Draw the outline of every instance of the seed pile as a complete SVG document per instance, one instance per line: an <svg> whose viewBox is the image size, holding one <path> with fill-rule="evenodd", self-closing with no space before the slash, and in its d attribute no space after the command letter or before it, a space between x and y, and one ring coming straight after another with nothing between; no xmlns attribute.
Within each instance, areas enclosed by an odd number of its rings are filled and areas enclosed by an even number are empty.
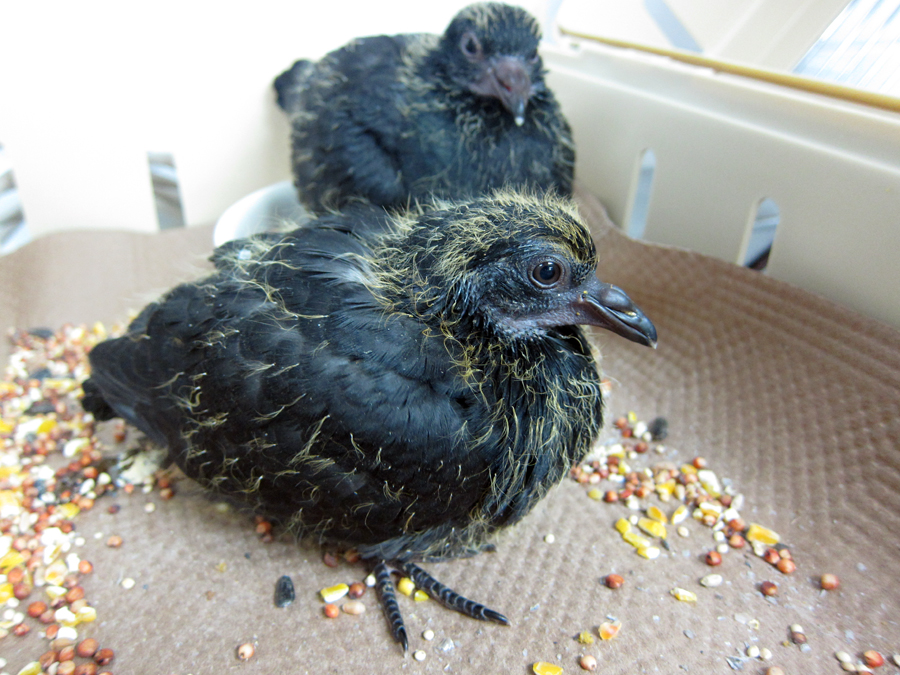
<svg viewBox="0 0 900 675"><path fill-rule="evenodd" d="M113 650L100 647L94 638L80 639L78 634L97 619L97 612L86 596L80 580L93 572L92 562L82 559L76 550L86 542L76 532L75 520L80 512L93 508L96 498L121 488L105 469L92 418L83 413L79 401L80 383L86 376L86 355L92 346L108 336L99 323L91 328L66 326L57 332L44 329L11 333L13 349L0 389L0 613L0 643L39 629L49 642L47 651L19 672L38 674L52 668L57 675L96 673L113 659ZM77 658L89 660L76 664Z"/></svg>

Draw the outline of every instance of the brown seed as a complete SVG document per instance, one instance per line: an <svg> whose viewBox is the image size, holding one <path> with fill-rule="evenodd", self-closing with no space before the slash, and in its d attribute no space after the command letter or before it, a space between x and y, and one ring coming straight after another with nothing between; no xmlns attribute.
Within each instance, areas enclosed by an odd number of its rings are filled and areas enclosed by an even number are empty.
<svg viewBox="0 0 900 675"><path fill-rule="evenodd" d="M110 663L114 658L114 653L112 649L106 648L102 648L95 653L93 658L95 662L99 665L104 666Z"/></svg>
<svg viewBox="0 0 900 675"><path fill-rule="evenodd" d="M83 599L85 594L84 589L80 586L75 586L73 587L66 593L65 598L68 603L71 603L77 600Z"/></svg>
<svg viewBox="0 0 900 675"><path fill-rule="evenodd" d="M863 659L867 666L871 668L876 668L882 666L885 661L882 655L878 652L874 650L868 650L863 653Z"/></svg>
<svg viewBox="0 0 900 675"><path fill-rule="evenodd" d="M88 662L77 665L74 671L73 675L97 675L98 669L97 663Z"/></svg>
<svg viewBox="0 0 900 675"><path fill-rule="evenodd" d="M773 548L767 548L762 558L769 564L775 565L781 560L781 556L777 550Z"/></svg>
<svg viewBox="0 0 900 675"><path fill-rule="evenodd" d="M719 566L722 562L722 558L721 554L717 551L709 551L705 557L705 561L707 565L714 566Z"/></svg>
<svg viewBox="0 0 900 675"><path fill-rule="evenodd" d="M760 585L760 590L764 596L776 596L778 593L778 588L776 584L770 581L763 581Z"/></svg>
<svg viewBox="0 0 900 675"><path fill-rule="evenodd" d="M696 469L703 469L709 466L706 459L698 456L693 459L692 464Z"/></svg>
<svg viewBox="0 0 900 675"><path fill-rule="evenodd" d="M38 618L41 623L48 624L52 624L55 620L55 612L51 609L47 608Z"/></svg>
<svg viewBox="0 0 900 675"><path fill-rule="evenodd" d="M366 588L365 584L359 582L355 582L350 585L348 593L349 597L356 599L360 598L365 594Z"/></svg>
<svg viewBox="0 0 900 675"><path fill-rule="evenodd" d="M729 520L727 524L730 527L736 532L742 532L746 529L746 525L744 521L739 518L734 518Z"/></svg>
<svg viewBox="0 0 900 675"><path fill-rule="evenodd" d="M241 661L246 661L253 657L255 653L255 648L253 644L248 642L241 645L237 648L237 656Z"/></svg>
<svg viewBox="0 0 900 675"><path fill-rule="evenodd" d="M741 534L733 534L728 541L729 545L733 548L739 549L745 547L746 541Z"/></svg>
<svg viewBox="0 0 900 675"><path fill-rule="evenodd" d="M796 565L791 559L787 559L783 558L776 565L779 571L785 574L789 574L793 573L796 569Z"/></svg>
<svg viewBox="0 0 900 675"><path fill-rule="evenodd" d="M41 616L47 609L47 605L42 601L35 601L30 603L27 609L28 615L33 618L37 618Z"/></svg>
<svg viewBox="0 0 900 675"><path fill-rule="evenodd" d="M649 448L649 444L644 441L640 441L635 444L633 448L636 453L642 454L647 452Z"/></svg>
<svg viewBox="0 0 900 675"><path fill-rule="evenodd" d="M826 573L821 576L820 582L821 588L828 591L833 590L839 587L840 583L839 578L835 575L830 573Z"/></svg>
<svg viewBox="0 0 900 675"><path fill-rule="evenodd" d="M799 645L804 644L808 641L807 637L804 633L797 631L791 631L790 637L792 642Z"/></svg>
<svg viewBox="0 0 900 675"><path fill-rule="evenodd" d="M27 634L31 630L29 625L24 623L20 623L14 626L13 631L14 635L21 637Z"/></svg>
<svg viewBox="0 0 900 675"><path fill-rule="evenodd" d="M14 585L18 583L22 582L25 576L25 570L20 566L9 570L6 581Z"/></svg>
<svg viewBox="0 0 900 675"><path fill-rule="evenodd" d="M358 600L349 600L343 604L341 608L345 613L352 615L360 615L366 612L366 608L365 604Z"/></svg>
<svg viewBox="0 0 900 675"><path fill-rule="evenodd" d="M74 660L76 653L76 649L75 645L71 644L60 648L58 657L60 661L65 661Z"/></svg>
<svg viewBox="0 0 900 675"><path fill-rule="evenodd" d="M340 612L338 606L332 603L329 603L323 606L323 612L327 618L337 618Z"/></svg>
<svg viewBox="0 0 900 675"><path fill-rule="evenodd" d="M617 574L610 574L605 577L604 582L606 586L612 589L617 589L621 587L624 583L624 578Z"/></svg>
<svg viewBox="0 0 900 675"><path fill-rule="evenodd" d="M323 555L323 561L326 566L331 567L337 567L339 563L338 559L333 553L329 552L325 552Z"/></svg>
<svg viewBox="0 0 900 675"><path fill-rule="evenodd" d="M346 562L350 564L354 564L360 560L361 555L358 551L354 549L350 549L344 553L344 558Z"/></svg>
<svg viewBox="0 0 900 675"><path fill-rule="evenodd" d="M123 542L122 537L117 535L113 535L108 538L107 543L107 547L117 548L121 546Z"/></svg>
<svg viewBox="0 0 900 675"><path fill-rule="evenodd" d="M170 500L174 497L175 493L173 487L165 487L159 490L159 494L160 498L164 500Z"/></svg>
<svg viewBox="0 0 900 675"><path fill-rule="evenodd" d="M613 490L608 490L604 495L604 501L608 503L618 502L618 494Z"/></svg>
<svg viewBox="0 0 900 675"><path fill-rule="evenodd" d="M88 658L93 657L99 648L99 644L97 640L93 638L88 638L83 640L77 645L76 650L77 655L83 657Z"/></svg>
<svg viewBox="0 0 900 675"><path fill-rule="evenodd" d="M57 670L57 675L74 675L76 667L74 661L70 660L60 661Z"/></svg>
<svg viewBox="0 0 900 675"><path fill-rule="evenodd" d="M770 666L766 671L766 675L785 675L784 670L777 666Z"/></svg>
<svg viewBox="0 0 900 675"><path fill-rule="evenodd" d="M592 671L596 670L597 666L597 661L595 657L591 655L585 655L580 658L579 664L581 668L588 671Z"/></svg>
<svg viewBox="0 0 900 675"><path fill-rule="evenodd" d="M45 630L45 634L47 638L52 641L56 639L60 626L57 624L48 625L48 626Z"/></svg>
<svg viewBox="0 0 900 675"><path fill-rule="evenodd" d="M115 514L119 512L121 510L121 506L118 504L112 504L107 508L107 512L111 514Z"/></svg>
<svg viewBox="0 0 900 675"><path fill-rule="evenodd" d="M30 584L21 581L21 582L14 584L13 593L15 597L19 600L23 600L27 598L32 592L32 588Z"/></svg>
<svg viewBox="0 0 900 675"><path fill-rule="evenodd" d="M89 574L93 571L93 567L92 563L86 560L81 560L78 566L79 572L83 575Z"/></svg>
<svg viewBox="0 0 900 675"><path fill-rule="evenodd" d="M68 589L71 589L78 585L79 579L78 575L74 574L69 574L64 577L63 586Z"/></svg>
<svg viewBox="0 0 900 675"><path fill-rule="evenodd" d="M41 655L39 662L43 670L47 670L51 664L55 663L58 659L58 652L51 650Z"/></svg>

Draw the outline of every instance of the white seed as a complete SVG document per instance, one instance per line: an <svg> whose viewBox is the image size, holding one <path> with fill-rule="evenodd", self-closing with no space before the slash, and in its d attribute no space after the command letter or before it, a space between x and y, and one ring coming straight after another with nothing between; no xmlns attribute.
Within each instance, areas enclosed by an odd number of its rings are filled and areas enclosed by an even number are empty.
<svg viewBox="0 0 900 675"><path fill-rule="evenodd" d="M426 656L426 652L423 650L418 650L414 652L413 656L415 660L420 661L420 662L425 660Z"/></svg>
<svg viewBox="0 0 900 675"><path fill-rule="evenodd" d="M804 631L801 625L797 624L792 624L790 627L790 631L793 632L800 633L804 633Z"/></svg>
<svg viewBox="0 0 900 675"><path fill-rule="evenodd" d="M717 552L724 555L729 553L731 549L729 545L726 543L722 543L717 546L716 549Z"/></svg>
<svg viewBox="0 0 900 675"><path fill-rule="evenodd" d="M720 530L719 531L715 531L713 537L716 542L725 542L727 538L726 537L724 532Z"/></svg>
<svg viewBox="0 0 900 675"><path fill-rule="evenodd" d="M770 661L773 657L773 652L769 649L764 647L760 649L760 659L764 661Z"/></svg>
<svg viewBox="0 0 900 675"><path fill-rule="evenodd" d="M77 630L71 626L61 626L57 633L57 639L65 639L76 640L78 636Z"/></svg>
<svg viewBox="0 0 900 675"><path fill-rule="evenodd" d="M131 589L135 586L136 582L134 579L129 577L130 578L124 578L121 582L121 587L127 590Z"/></svg>
<svg viewBox="0 0 900 675"><path fill-rule="evenodd" d="M687 527L682 525L678 527L676 531L677 531L678 535L686 538L690 536L690 532L688 528Z"/></svg>
<svg viewBox="0 0 900 675"><path fill-rule="evenodd" d="M891 657L895 665L900 666L900 654L895 654Z"/></svg>
<svg viewBox="0 0 900 675"><path fill-rule="evenodd" d="M718 587L723 583L723 579L722 575L716 574L709 574L700 579L699 583L705 587Z"/></svg>
<svg viewBox="0 0 900 675"><path fill-rule="evenodd" d="M844 651L836 651L835 656L838 661L843 663L852 661L852 656L848 653Z"/></svg>
<svg viewBox="0 0 900 675"><path fill-rule="evenodd" d="M155 511L156 509L156 504L152 502L150 502L144 505L144 511L147 513L151 513Z"/></svg>
<svg viewBox="0 0 900 675"><path fill-rule="evenodd" d="M746 650L746 655L750 658L758 658L760 655L760 651L759 647L755 645L750 645Z"/></svg>
<svg viewBox="0 0 900 675"><path fill-rule="evenodd" d="M852 662L841 662L841 668L846 672L857 672L857 666Z"/></svg>
<svg viewBox="0 0 900 675"><path fill-rule="evenodd" d="M548 533L544 538L545 543L549 544L553 544L555 541L555 537L552 533Z"/></svg>
<svg viewBox="0 0 900 675"><path fill-rule="evenodd" d="M369 574L365 579L365 583L367 587L374 587L376 583L376 578L374 574Z"/></svg>
<svg viewBox="0 0 900 675"><path fill-rule="evenodd" d="M427 641L431 641L434 639L435 635L433 630L429 629L428 629L423 632L422 637Z"/></svg>

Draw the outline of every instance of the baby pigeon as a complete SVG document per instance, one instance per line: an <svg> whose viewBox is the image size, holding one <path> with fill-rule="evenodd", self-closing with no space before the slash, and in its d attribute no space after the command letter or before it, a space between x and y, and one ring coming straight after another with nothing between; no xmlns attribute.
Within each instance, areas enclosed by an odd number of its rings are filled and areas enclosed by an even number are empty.
<svg viewBox="0 0 900 675"><path fill-rule="evenodd" d="M137 315L124 336L99 343L89 355L93 374L84 384L84 406L99 419L121 416L168 450L184 473L209 489L237 499L304 536L356 548L372 568L393 635L407 649L407 636L391 582L390 569L400 570L442 603L475 618L508 623L504 615L468 600L438 582L416 563L470 555L489 548L492 534L520 520L585 455L603 423L600 376L587 339L578 325L599 326L643 345L656 345L656 328L620 289L597 280L595 244L569 199L502 191L472 201L446 202L396 216L369 205L319 218L294 231L231 242L213 255L219 270L206 278L178 286Z"/></svg>
<svg viewBox="0 0 900 675"><path fill-rule="evenodd" d="M452 198L477 196L494 188L514 186L572 194L574 148L570 130L551 91L547 88L538 47L541 32L535 19L521 8L498 3L469 5L457 14L443 35L415 34L359 38L314 63L301 59L274 81L278 102L292 123L292 168L301 203L314 212L338 209L355 197L383 206L402 207L434 195Z"/></svg>

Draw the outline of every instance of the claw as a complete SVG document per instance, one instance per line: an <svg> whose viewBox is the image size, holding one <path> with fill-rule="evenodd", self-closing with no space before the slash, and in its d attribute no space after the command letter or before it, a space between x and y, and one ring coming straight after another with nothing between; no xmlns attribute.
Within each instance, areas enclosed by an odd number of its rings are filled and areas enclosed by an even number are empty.
<svg viewBox="0 0 900 675"><path fill-rule="evenodd" d="M424 570L413 563L404 563L401 568L415 583L419 587L448 607L475 619L492 621L505 625L509 625L509 620L503 615L479 603L469 600L436 580Z"/></svg>
<svg viewBox="0 0 900 675"><path fill-rule="evenodd" d="M385 614L390 624L391 633L396 641L402 646L405 655L408 651L408 639L402 616L398 604L387 564L383 561L374 566L373 573L376 579L375 588L382 605Z"/></svg>

